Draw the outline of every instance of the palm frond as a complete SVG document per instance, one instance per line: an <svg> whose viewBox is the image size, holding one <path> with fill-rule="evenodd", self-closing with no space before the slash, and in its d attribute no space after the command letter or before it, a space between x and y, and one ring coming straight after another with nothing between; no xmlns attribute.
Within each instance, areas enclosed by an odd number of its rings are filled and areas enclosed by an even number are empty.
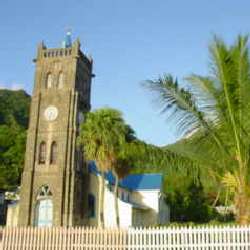
<svg viewBox="0 0 250 250"><path fill-rule="evenodd" d="M178 81L174 79L171 75L164 75L164 76L155 81L149 80L146 82L145 86L158 95L158 99L157 100L161 106L161 112L164 113L168 112L170 118L175 118L176 122L177 122L180 133L189 133L198 129L202 128L200 121L203 117L203 114L199 110L196 103L195 99L191 92L179 87Z"/></svg>
<svg viewBox="0 0 250 250"><path fill-rule="evenodd" d="M236 191L239 187L239 181L237 177L233 174L229 172L226 172L224 176L222 177L222 181L221 181L224 186L232 193L236 192Z"/></svg>
<svg viewBox="0 0 250 250"><path fill-rule="evenodd" d="M162 112L164 113L168 111L170 119L175 119L178 130L186 135L191 134L196 131L200 130L200 131L204 130L212 134L215 142L219 148L223 153L227 153L227 151L220 139L219 135L215 133L213 128L215 124L211 124L205 114L199 106L193 93L183 88L179 87L177 80L174 80L171 75L164 75L164 76L155 81L147 81L146 87L147 87L152 91L158 93L158 101L162 107Z"/></svg>
<svg viewBox="0 0 250 250"><path fill-rule="evenodd" d="M233 132L233 137L234 135L237 154L239 155L239 159L242 163L242 150L240 140L241 140L239 127L237 123L237 115L239 108L240 100L239 91L241 83L238 82L239 78L238 69L234 59L238 53L233 53L234 49L228 48L223 41L215 37L214 42L210 48L210 52L213 60L213 71L216 77L220 83L222 87L223 91L222 102L225 108L225 116L228 117L228 124ZM240 60L237 58L237 62Z"/></svg>

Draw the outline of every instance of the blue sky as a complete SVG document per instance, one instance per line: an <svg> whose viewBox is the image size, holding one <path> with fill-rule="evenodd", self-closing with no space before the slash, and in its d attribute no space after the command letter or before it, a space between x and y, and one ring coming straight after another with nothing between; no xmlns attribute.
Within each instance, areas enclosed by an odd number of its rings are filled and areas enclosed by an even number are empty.
<svg viewBox="0 0 250 250"><path fill-rule="evenodd" d="M174 122L159 114L159 110L156 104L152 102L152 95L146 90L141 87L141 82L147 79L153 79L164 73L171 73L180 79L193 72L200 74L206 74L209 61L207 47L212 38L213 34L218 34L228 42L232 42L239 33L248 33L250 26L250 1L206 0L175 0L171 1L165 0L70 0L43 0L39 1L29 0L6 0L1 3L0 16L0 87L16 89L21 87L31 93L33 84L34 68L32 61L36 54L36 45L43 39L48 47L59 47L67 27L72 28L73 38L79 37L82 44L82 49L86 54L91 54L94 60L94 72L96 76L93 82L92 105L93 109L105 106L116 108L122 111L126 120L135 130L138 137L150 143L163 145L174 142L178 136L176 132Z"/></svg>

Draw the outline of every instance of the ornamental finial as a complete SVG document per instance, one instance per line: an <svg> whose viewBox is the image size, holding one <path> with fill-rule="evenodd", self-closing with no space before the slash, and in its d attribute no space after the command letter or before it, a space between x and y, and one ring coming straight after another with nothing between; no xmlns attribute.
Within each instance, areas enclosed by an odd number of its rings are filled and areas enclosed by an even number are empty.
<svg viewBox="0 0 250 250"><path fill-rule="evenodd" d="M67 48L72 47L72 42L71 35L72 33L70 28L68 28L66 32L66 35L64 41L62 42L62 46L63 48Z"/></svg>

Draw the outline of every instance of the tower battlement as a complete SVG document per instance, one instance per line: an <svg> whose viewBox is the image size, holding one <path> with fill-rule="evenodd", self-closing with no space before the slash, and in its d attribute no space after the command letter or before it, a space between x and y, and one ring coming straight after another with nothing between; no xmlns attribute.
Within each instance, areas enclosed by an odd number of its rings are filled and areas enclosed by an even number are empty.
<svg viewBox="0 0 250 250"><path fill-rule="evenodd" d="M34 59L35 62L40 59L49 59L62 58L71 57L80 58L87 66L91 67L93 62L93 61L91 57L86 55L80 50L80 46L81 46L79 41L78 39L71 45L73 46L62 48L47 48L43 42L38 45L38 50L37 57L38 58Z"/></svg>
<svg viewBox="0 0 250 250"><path fill-rule="evenodd" d="M72 54L72 48L61 48L59 49L47 49L42 53L44 54L42 54L44 58L49 57L47 58L54 57L58 57L71 56Z"/></svg>

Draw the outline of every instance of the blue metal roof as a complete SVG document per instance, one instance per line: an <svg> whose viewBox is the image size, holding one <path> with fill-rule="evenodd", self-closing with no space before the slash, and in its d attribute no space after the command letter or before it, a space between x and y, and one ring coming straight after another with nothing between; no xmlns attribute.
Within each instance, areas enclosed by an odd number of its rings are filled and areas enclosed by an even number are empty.
<svg viewBox="0 0 250 250"><path fill-rule="evenodd" d="M162 181L162 175L160 174L132 174L125 177L125 178L120 181L121 185L121 186L126 187L132 190L152 189L161 189Z"/></svg>
<svg viewBox="0 0 250 250"><path fill-rule="evenodd" d="M163 178L162 174L158 174L156 173L154 174L132 174L128 175L123 179L119 182L119 186L127 189L134 190L144 190L161 189ZM89 172L94 174L96 175L100 175L100 171L98 170L96 165L94 161L90 161L88 165ZM105 173L105 179L110 183L108 184L114 185L115 181L115 177L113 175L111 171Z"/></svg>

